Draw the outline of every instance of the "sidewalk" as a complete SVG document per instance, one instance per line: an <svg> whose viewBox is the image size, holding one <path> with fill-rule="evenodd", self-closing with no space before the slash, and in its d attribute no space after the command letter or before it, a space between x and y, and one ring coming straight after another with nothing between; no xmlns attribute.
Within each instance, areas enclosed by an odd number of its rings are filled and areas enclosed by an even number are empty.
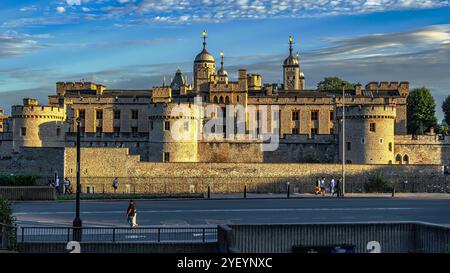
<svg viewBox="0 0 450 273"><path fill-rule="evenodd" d="M392 193L347 193L344 198L388 198L411 199L443 199L450 200L450 194L444 193L395 193L395 197L392 197ZM247 193L247 199L287 199L287 193L266 193L262 194L252 193ZM324 196L307 193L291 193L289 198L295 199L299 198L312 199L337 199L336 195L332 197L329 193ZM243 193L241 194L211 194L211 199L243 199ZM205 199L207 196L205 193Z"/></svg>

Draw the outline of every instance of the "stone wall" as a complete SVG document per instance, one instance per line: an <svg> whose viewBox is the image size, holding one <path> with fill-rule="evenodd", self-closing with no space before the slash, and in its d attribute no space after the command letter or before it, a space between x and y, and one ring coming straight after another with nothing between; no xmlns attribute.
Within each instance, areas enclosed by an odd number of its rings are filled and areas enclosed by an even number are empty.
<svg viewBox="0 0 450 273"><path fill-rule="evenodd" d="M40 185L48 185L48 179L53 179L56 173L62 181L62 179L64 172L64 148L52 148L42 147L28 148L22 147L19 152L11 153L6 158L0 159L0 173L7 174L29 174L36 175L40 177L37 182Z"/></svg>
<svg viewBox="0 0 450 273"><path fill-rule="evenodd" d="M395 136L395 144L394 155L396 164L437 164L450 165L450 136L426 135L415 136L411 135L405 135L403 136Z"/></svg>
<svg viewBox="0 0 450 273"><path fill-rule="evenodd" d="M83 191L86 191L87 187L93 187L95 192L112 192L111 184L114 177L119 177L119 192L129 192L167 193L174 192L207 192L208 185L214 193L242 192L245 184L249 192L285 192L287 182L291 183L291 187L294 192L311 192L315 181L318 177L325 176L327 180L341 175L341 164L304 164L232 163L165 163L139 162L139 156L130 155L127 149L115 148L83 148L81 151L82 155L81 170L81 180ZM368 180L373 174L381 172L387 179L400 185L406 180L418 190L423 189L427 183L446 183L446 177L443 173L443 165L363 165L349 164L346 168L346 179L349 191L363 188L362 184ZM65 154L65 175L75 182L75 149L67 148Z"/></svg>

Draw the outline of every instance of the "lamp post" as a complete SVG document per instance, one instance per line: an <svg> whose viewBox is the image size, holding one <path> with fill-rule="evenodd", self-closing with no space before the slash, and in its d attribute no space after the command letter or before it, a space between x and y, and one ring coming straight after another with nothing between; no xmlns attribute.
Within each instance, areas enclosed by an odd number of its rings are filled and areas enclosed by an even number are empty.
<svg viewBox="0 0 450 273"><path fill-rule="evenodd" d="M343 85L342 90L342 191L341 195L344 196L345 192L345 85Z"/></svg>
<svg viewBox="0 0 450 273"><path fill-rule="evenodd" d="M77 127L76 148L76 158L77 162L76 169L76 173L77 177L76 178L77 185L76 190L76 213L75 218L73 221L73 240L76 241L81 241L82 231L82 221L80 217L80 194L81 190L80 177L80 148L81 144L80 139L80 131L81 119L78 117L76 120Z"/></svg>

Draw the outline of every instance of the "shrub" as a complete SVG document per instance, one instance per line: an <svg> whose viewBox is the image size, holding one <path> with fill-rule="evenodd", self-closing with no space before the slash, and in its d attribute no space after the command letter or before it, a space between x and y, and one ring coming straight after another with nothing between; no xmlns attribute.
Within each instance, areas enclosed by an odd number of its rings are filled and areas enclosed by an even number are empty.
<svg viewBox="0 0 450 273"><path fill-rule="evenodd" d="M15 224L16 220L13 214L11 203L7 200L1 197L0 198L0 225L0 236L1 238L0 243L0 248L6 247L6 250L16 250L17 247L16 242L16 231Z"/></svg>
<svg viewBox="0 0 450 273"><path fill-rule="evenodd" d="M38 178L38 176L30 175L0 175L0 186L36 186L36 182Z"/></svg>
<svg viewBox="0 0 450 273"><path fill-rule="evenodd" d="M15 223L15 219L13 215L12 208L10 202L2 197L0 197L0 223L8 225L14 225Z"/></svg>
<svg viewBox="0 0 450 273"><path fill-rule="evenodd" d="M378 173L376 173L369 178L368 182L364 183L365 192L391 192L393 189L393 183L390 182L385 179L382 174Z"/></svg>

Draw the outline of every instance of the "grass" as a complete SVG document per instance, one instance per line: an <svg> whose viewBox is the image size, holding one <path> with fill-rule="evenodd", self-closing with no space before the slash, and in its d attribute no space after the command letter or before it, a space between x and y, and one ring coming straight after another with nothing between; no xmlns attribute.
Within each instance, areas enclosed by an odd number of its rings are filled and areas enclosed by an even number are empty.
<svg viewBox="0 0 450 273"><path fill-rule="evenodd" d="M103 193L96 194L81 194L80 199L83 200L108 200L139 199L160 199L175 198L173 199L180 198L204 198L203 193L180 193L160 194L156 193L140 194L125 194ZM57 195L56 200L60 201L69 200L76 200L76 193L71 195Z"/></svg>

